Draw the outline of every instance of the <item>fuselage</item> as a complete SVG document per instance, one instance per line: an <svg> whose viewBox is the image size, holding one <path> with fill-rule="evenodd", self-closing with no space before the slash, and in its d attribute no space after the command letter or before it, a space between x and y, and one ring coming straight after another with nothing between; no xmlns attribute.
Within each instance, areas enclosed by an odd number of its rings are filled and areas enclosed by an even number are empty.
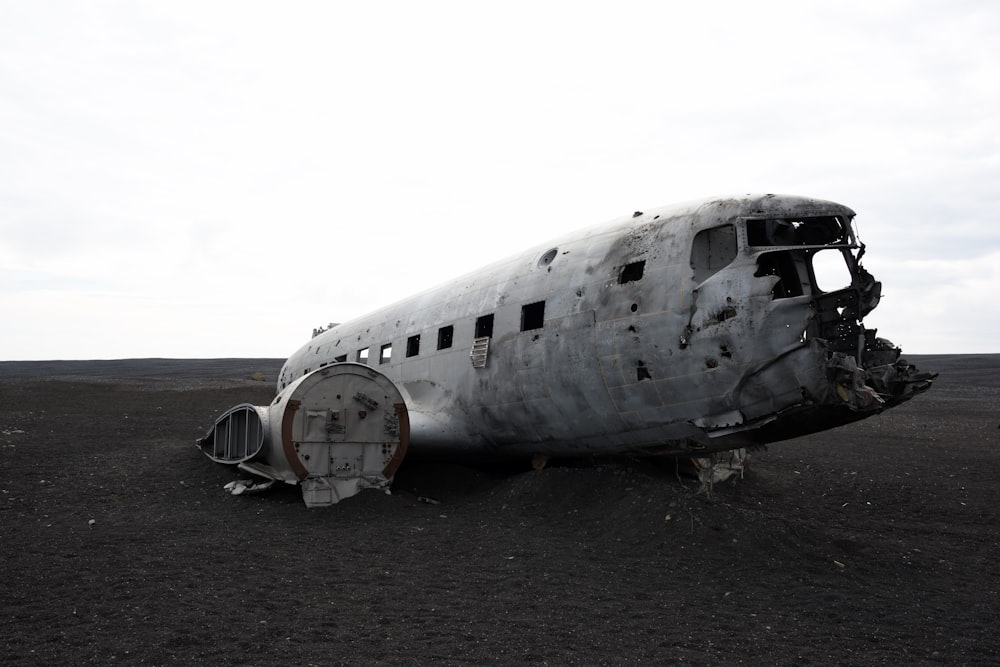
<svg viewBox="0 0 1000 667"><path fill-rule="evenodd" d="M390 378L404 398L410 421L409 455L464 454L471 456L570 455L634 452L678 454L729 449L792 437L859 419L905 399L930 385L914 379L914 369L898 362L899 350L860 323L878 302L880 285L859 265L859 246L852 228L853 210L832 202L793 196L750 195L712 199L640 212L544 244L440 286L321 332L288 359L279 376L278 391L313 371L342 362L361 362ZM821 284L819 256L840 265L842 284Z"/></svg>

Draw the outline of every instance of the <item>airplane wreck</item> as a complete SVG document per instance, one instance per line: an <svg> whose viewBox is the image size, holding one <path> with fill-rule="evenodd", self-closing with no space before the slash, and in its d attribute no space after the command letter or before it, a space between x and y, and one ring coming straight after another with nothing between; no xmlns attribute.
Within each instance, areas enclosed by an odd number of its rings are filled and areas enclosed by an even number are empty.
<svg viewBox="0 0 1000 667"><path fill-rule="evenodd" d="M920 372L900 357L901 349L861 323L879 303L882 285L860 265L865 249L855 235L852 209L829 201L771 194L723 197L640 212L547 243L351 321L323 327L283 365L270 406L239 405L224 413L197 446L213 461L233 465L257 477L301 485L307 506L330 505L365 488L387 488L404 456L476 460L628 454L693 458L708 476L741 467L745 449L832 428L874 415L930 388L934 375Z"/></svg>

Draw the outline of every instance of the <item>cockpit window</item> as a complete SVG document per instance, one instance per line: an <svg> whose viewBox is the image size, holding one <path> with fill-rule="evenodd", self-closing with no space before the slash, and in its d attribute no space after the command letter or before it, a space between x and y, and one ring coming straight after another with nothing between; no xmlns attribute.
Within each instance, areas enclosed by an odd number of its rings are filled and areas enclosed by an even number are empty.
<svg viewBox="0 0 1000 667"><path fill-rule="evenodd" d="M750 246L810 246L847 245L851 243L850 225L838 216L813 217L776 219L750 219L746 221L748 242Z"/></svg>
<svg viewBox="0 0 1000 667"><path fill-rule="evenodd" d="M691 267L694 271L694 279L696 283L702 282L728 265L736 258L738 247L735 226L731 224L699 231L693 239L690 263Z"/></svg>
<svg viewBox="0 0 1000 667"><path fill-rule="evenodd" d="M848 287L852 284L853 278L850 267L845 260L844 250L825 249L813 252L811 259L814 282L819 292L830 293Z"/></svg>

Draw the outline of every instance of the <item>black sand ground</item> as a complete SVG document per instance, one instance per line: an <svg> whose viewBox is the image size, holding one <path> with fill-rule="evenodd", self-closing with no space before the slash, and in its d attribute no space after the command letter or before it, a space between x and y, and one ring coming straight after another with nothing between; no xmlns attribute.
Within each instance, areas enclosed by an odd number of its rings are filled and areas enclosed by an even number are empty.
<svg viewBox="0 0 1000 667"><path fill-rule="evenodd" d="M567 664L996 664L1000 659L998 480L1000 476L1000 355L911 357L922 369L942 372L934 390L891 412L852 426L773 446L755 455L751 471L739 483L717 486L712 499L696 494L697 484L649 462L625 460L506 473L439 464L402 467L391 495L369 491L331 508L307 510L293 486L263 496L228 496L221 488L235 473L206 459L192 445L219 412L239 402L267 402L279 360L253 360L0 363L0 639L3 664L455 664L512 663ZM249 380L255 371L267 375L267 383ZM424 495L440 499L437 505L417 502Z"/></svg>

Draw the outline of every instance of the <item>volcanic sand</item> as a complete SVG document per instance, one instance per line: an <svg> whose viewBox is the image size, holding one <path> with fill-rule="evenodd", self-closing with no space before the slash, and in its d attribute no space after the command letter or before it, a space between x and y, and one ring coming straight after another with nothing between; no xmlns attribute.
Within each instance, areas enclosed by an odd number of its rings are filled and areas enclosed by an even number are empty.
<svg viewBox="0 0 1000 667"><path fill-rule="evenodd" d="M909 356L921 369L942 373L931 391L876 418L757 451L744 478L704 494L672 464L632 459L557 462L542 470L403 463L390 493L367 491L330 508L306 509L296 486L259 495L231 497L222 489L238 472L209 462L193 445L222 411L240 402L268 403L280 360L152 360L0 363L0 552L2 559L0 658L5 664L419 664L472 665L488 663L591 664L994 664L1000 660L998 522L1000 355Z"/></svg>

